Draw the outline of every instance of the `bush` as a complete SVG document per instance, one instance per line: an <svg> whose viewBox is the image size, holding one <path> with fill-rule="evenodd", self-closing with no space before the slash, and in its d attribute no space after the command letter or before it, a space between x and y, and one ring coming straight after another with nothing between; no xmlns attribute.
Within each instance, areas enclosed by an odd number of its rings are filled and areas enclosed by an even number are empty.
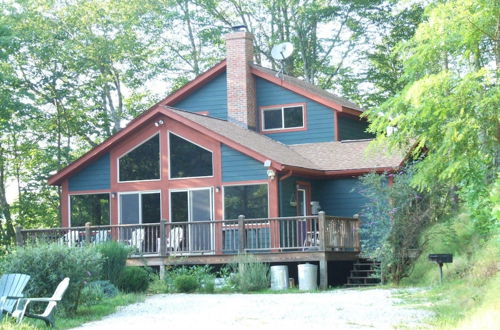
<svg viewBox="0 0 500 330"><path fill-rule="evenodd" d="M106 298L112 298L118 295L119 292L116 286L109 281L94 281L87 284L82 290L80 300L81 304L89 306L97 304L101 302Z"/></svg>
<svg viewBox="0 0 500 330"><path fill-rule="evenodd" d="M181 275L175 278L173 283L175 288L177 292L187 293L191 293L197 290L200 286L198 281L196 277L192 275L186 275Z"/></svg>
<svg viewBox="0 0 500 330"><path fill-rule="evenodd" d="M230 266L235 275L231 278L238 290L243 292L256 291L268 288L270 285L270 279L269 272L270 268L268 264L263 263L256 261L255 257L248 255L243 255L237 258L236 262Z"/></svg>
<svg viewBox="0 0 500 330"><path fill-rule="evenodd" d="M160 279L158 275L154 275L153 279L150 283L148 289L148 293L155 294L169 293L169 288L166 281L164 279Z"/></svg>
<svg viewBox="0 0 500 330"><path fill-rule="evenodd" d="M150 276L150 272L142 267L125 267L122 272L118 279L117 284L120 289L126 292L144 292L148 289Z"/></svg>
<svg viewBox="0 0 500 330"><path fill-rule="evenodd" d="M21 247L18 248L4 258L2 266L3 270L8 273L23 273L31 276L25 291L25 295L29 297L51 297L59 283L66 277L70 277L70 283L61 303L66 312L72 313L76 312L79 302L80 294L85 283L100 278L103 260L101 254L93 247L80 247L78 248L63 246L55 244L44 245Z"/></svg>
<svg viewBox="0 0 500 330"><path fill-rule="evenodd" d="M118 242L114 241L108 241L102 244L96 246L97 250L102 254L104 262L103 265L102 279L109 281L116 285L117 281L125 267L127 258L131 251L130 247Z"/></svg>
<svg viewBox="0 0 500 330"><path fill-rule="evenodd" d="M197 290L201 292L209 293L213 293L215 289L215 276L212 267L206 265L204 266L180 267L172 268L168 270L166 276L165 281L170 292L193 292ZM181 290L178 285L182 285L181 282L192 282L185 285L189 287L194 285L192 279L187 278L193 278L197 282L195 290L189 291ZM177 278L182 278L176 283Z"/></svg>

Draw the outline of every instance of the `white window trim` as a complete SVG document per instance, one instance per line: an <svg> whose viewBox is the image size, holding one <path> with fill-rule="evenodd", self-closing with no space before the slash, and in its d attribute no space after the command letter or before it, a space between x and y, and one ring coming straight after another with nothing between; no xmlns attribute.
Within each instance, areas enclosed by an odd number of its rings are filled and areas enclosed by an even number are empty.
<svg viewBox="0 0 500 330"><path fill-rule="evenodd" d="M159 132L156 132L156 133L143 140L138 144L124 153L117 157L117 182L120 183L141 182L148 182L161 181L162 170L161 163L161 137ZM157 134L159 137L159 175L160 175L159 179L153 179L137 180L121 181L120 178L120 159L136 149L151 139L156 136Z"/></svg>
<svg viewBox="0 0 500 330"><path fill-rule="evenodd" d="M269 183L265 182L261 182L263 183L251 183L245 184L239 183L233 184L229 183L222 186L222 207L223 219L226 220L236 220L234 219L226 219L225 208L225 187L245 186L256 185L266 185L267 187L267 203L268 201L267 210L267 218L270 218L270 204L269 187ZM225 224L225 226L230 226L226 224Z"/></svg>
<svg viewBox="0 0 500 330"><path fill-rule="evenodd" d="M108 204L109 212L109 224L107 225L111 225L111 193L107 192L99 193L92 192L88 193L84 193L68 194L68 226L70 229L71 225L71 196L90 195L105 195L107 194L109 198L109 206Z"/></svg>
<svg viewBox="0 0 500 330"><path fill-rule="evenodd" d="M261 126L262 131L266 132L270 131L274 131L291 130L305 128L305 117L304 110L305 108L303 104L299 104L295 105L289 105L281 106L266 108L261 108L262 114L262 128ZM286 127L284 127L285 123L285 116L284 118L285 109L290 108L295 108L297 107L301 107L302 109L302 126ZM276 111L279 110L281 111L282 128L270 128L266 129L265 126L265 117L264 113L267 111Z"/></svg>
<svg viewBox="0 0 500 330"><path fill-rule="evenodd" d="M139 196L139 220L138 224L142 224L142 200L141 196L144 194L152 194L159 193L160 195L160 220L163 219L162 199L162 195L161 190L149 190L147 191L136 191L118 192L117 196L118 200L118 223L122 225L121 217L122 209L122 205L121 196L123 195L127 195L138 194Z"/></svg>
<svg viewBox="0 0 500 330"><path fill-rule="evenodd" d="M168 131L167 137L168 151L168 172L169 180L181 180L199 178L213 178L215 174L214 157L214 153L213 151L198 144L182 136L171 131ZM193 144L211 153L212 173L212 175L208 176L200 176L188 177L172 178L171 171L171 159L170 152L171 154L170 145L170 134L172 134Z"/></svg>

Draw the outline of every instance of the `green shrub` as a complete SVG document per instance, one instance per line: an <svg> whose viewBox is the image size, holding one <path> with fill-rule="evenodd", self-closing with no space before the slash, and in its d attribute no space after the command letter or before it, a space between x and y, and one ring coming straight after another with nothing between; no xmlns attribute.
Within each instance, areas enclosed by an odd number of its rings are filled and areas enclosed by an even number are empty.
<svg viewBox="0 0 500 330"><path fill-rule="evenodd" d="M215 289L215 276L212 267L207 265L203 266L179 267L171 268L167 270L165 281L167 285L168 291L173 292L194 292L192 291L188 291L180 290L176 284L176 278L183 277L179 282L186 281L192 281L189 279L186 280L187 277L191 277L195 279L197 283L195 290L199 290L201 292L209 293L213 293Z"/></svg>
<svg viewBox="0 0 500 330"><path fill-rule="evenodd" d="M164 279L160 279L158 275L155 275L149 285L148 289L148 293L155 294L169 293L169 288L166 281Z"/></svg>
<svg viewBox="0 0 500 330"><path fill-rule="evenodd" d="M94 281L87 284L82 290L80 298L80 304L88 306L95 305L101 302L106 298L112 298L118 295L119 292L116 286L109 281Z"/></svg>
<svg viewBox="0 0 500 330"><path fill-rule="evenodd" d="M114 241L108 241L104 243L96 246L97 250L102 254L104 261L103 266L102 279L109 281L116 285L119 277L125 267L127 258L131 251L130 247L118 242Z"/></svg>
<svg viewBox="0 0 500 330"><path fill-rule="evenodd" d="M248 255L242 255L237 258L236 263L231 264L231 267L235 275L231 278L237 289L242 292L256 291L268 288L270 285L270 277L269 275L270 265L256 261L255 257Z"/></svg>
<svg viewBox="0 0 500 330"><path fill-rule="evenodd" d="M51 297L60 281L66 277L70 277L70 283L61 304L66 312L72 313L76 312L78 306L81 291L85 283L100 278L103 260L101 254L93 247L79 247L77 248L54 244L47 245L28 246L18 248L4 258L2 267L5 272L10 273L23 273L31 276L25 291L25 295L29 297Z"/></svg>
<svg viewBox="0 0 500 330"><path fill-rule="evenodd" d="M150 272L142 267L125 267L118 279L117 284L120 289L126 292L144 292L148 289L150 276Z"/></svg>
<svg viewBox="0 0 500 330"><path fill-rule="evenodd" d="M185 274L187 275L183 275L177 276L174 280L174 286L177 292L187 293L191 293L195 291L199 288L199 283L197 279L194 275L189 275Z"/></svg>

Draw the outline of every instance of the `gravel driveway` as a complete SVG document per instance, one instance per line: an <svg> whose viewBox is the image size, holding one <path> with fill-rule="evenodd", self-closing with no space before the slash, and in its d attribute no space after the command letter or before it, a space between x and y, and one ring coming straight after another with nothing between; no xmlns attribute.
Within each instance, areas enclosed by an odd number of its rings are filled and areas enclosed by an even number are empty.
<svg viewBox="0 0 500 330"><path fill-rule="evenodd" d="M411 328L422 326L421 320L430 316L429 312L407 308L397 304L401 301L393 296L395 290L383 289L358 290L354 289L341 289L318 293L290 294L217 294L213 295L203 294L165 294L148 297L145 302L130 305L103 319L85 324L79 329L139 329L143 330L160 329L274 329L341 329L388 329L400 326Z"/></svg>

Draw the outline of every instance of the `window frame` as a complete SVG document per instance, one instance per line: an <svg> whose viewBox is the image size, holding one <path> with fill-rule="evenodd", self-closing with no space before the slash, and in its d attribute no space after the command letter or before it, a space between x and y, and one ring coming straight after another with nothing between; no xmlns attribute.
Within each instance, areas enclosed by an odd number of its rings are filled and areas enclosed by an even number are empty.
<svg viewBox="0 0 500 330"><path fill-rule="evenodd" d="M223 220L237 220L235 219L228 219L226 218L225 201L225 188L228 187L242 186L261 185L266 185L267 187L267 219L271 218L270 217L270 204L269 184L266 180L261 182L252 182L248 183L242 182L223 184L222 187L222 210ZM226 224L225 224L225 226L230 226ZM268 223L267 221L266 224Z"/></svg>
<svg viewBox="0 0 500 330"><path fill-rule="evenodd" d="M116 174L117 176L117 182L120 183L143 182L151 182L160 181L162 180L161 151L162 150L161 137L160 132L157 132L143 140L132 148L128 150L119 156L117 158L116 162L117 162L116 166L117 170ZM149 141L151 139L156 136L157 135L158 135L159 141L159 178L157 179L133 180L123 181L120 180L120 159L141 146L145 143Z"/></svg>
<svg viewBox="0 0 500 330"><path fill-rule="evenodd" d="M168 130L167 134L168 156L168 176L169 180L180 180L189 179L210 178L214 178L215 174L215 172L214 151L211 150L199 144L192 141L192 140L188 139L181 135L173 132ZM172 134L197 146L211 153L211 155L212 175L208 176L204 176L184 177L174 178L172 177L171 168L172 170L171 163L171 159L170 138L170 134Z"/></svg>
<svg viewBox="0 0 500 330"><path fill-rule="evenodd" d="M107 192L95 192L75 193L68 193L68 202L67 200L68 206L68 228L71 228L71 196L92 195L108 195L109 199L109 206L108 204L109 212L109 224L107 225L102 225L104 226L108 226L112 224L111 205L112 198L111 193L106 191ZM95 226L95 224L92 225Z"/></svg>
<svg viewBox="0 0 500 330"><path fill-rule="evenodd" d="M293 103L289 104L285 104L266 106L260 107L260 114L261 122L260 124L261 128L261 132L266 133L290 132L297 131L302 131L307 130L307 110L306 103ZM285 114L286 108L293 108L296 107L302 107L302 126L290 127L284 127L285 123ZM280 110L281 114L282 126L281 128L275 128L265 129L265 118L264 113L267 111L273 111L271 110L277 111L275 110Z"/></svg>
<svg viewBox="0 0 500 330"><path fill-rule="evenodd" d="M141 196L144 194L160 194L160 221L164 218L163 215L162 198L162 194L161 190L146 190L144 191L132 191L118 192L117 195L117 205L118 203L117 211L118 219L118 224L122 224L121 219L122 208L121 207L121 195L125 195L138 194L139 196L139 220L138 224L143 224L142 204L142 200Z"/></svg>

